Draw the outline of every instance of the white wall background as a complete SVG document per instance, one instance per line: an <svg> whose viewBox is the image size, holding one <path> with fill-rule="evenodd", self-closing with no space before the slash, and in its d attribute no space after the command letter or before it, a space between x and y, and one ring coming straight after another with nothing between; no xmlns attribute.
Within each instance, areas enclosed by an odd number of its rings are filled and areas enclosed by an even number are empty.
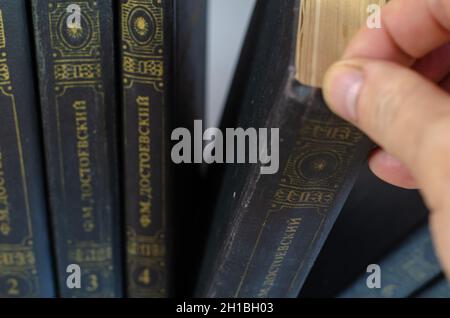
<svg viewBox="0 0 450 318"><path fill-rule="evenodd" d="M208 33L208 41L207 88L207 92L206 101L207 105L206 114L206 127L213 127L217 126L225 103L240 51L254 6L256 0L209 0Z"/></svg>

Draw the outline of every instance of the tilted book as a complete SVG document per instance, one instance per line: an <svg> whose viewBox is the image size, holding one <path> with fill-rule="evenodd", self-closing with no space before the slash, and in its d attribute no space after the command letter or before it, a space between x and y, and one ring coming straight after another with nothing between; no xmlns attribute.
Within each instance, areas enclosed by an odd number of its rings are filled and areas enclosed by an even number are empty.
<svg viewBox="0 0 450 318"><path fill-rule="evenodd" d="M117 123L116 91L114 53L113 0L96 1L68 0L32 0L32 8L40 87L40 95L45 146L49 196L51 207L54 243L56 251L59 289L62 297L119 297L122 293L119 216L120 205L118 192ZM81 288L69 288L67 268L71 265L78 265L81 271Z"/></svg>
<svg viewBox="0 0 450 318"><path fill-rule="evenodd" d="M198 295L206 297L297 297L300 290L355 181L357 174L371 147L370 142L354 127L333 115L325 105L319 86L326 68L338 59L350 38L366 22L368 4L383 4L385 1L307 0L260 0L257 4L231 94L229 107L225 111L232 128L279 128L279 172L273 176L260 174L262 165L227 165L219 199L216 205L216 214L210 234L203 271L199 281Z"/></svg>
<svg viewBox="0 0 450 318"><path fill-rule="evenodd" d="M33 59L26 4L27 0L0 0L0 171L0 298L11 297L55 297L55 290L48 230L47 206L45 196L44 170L42 144L40 137L40 129Z"/></svg>

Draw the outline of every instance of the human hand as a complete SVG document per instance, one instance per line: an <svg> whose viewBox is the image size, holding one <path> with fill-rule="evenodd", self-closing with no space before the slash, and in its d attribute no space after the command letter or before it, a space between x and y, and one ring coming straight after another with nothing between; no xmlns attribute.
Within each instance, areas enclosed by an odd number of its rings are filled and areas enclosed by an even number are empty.
<svg viewBox="0 0 450 318"><path fill-rule="evenodd" d="M431 211L430 224L438 254L446 272L450 278L450 74L450 0L392 0L382 11L383 29L364 29L356 36L348 47L342 60L330 68L325 78L324 90L325 98L334 112L357 126L382 147L371 154L369 162L372 171L380 178L392 184L407 188L420 188L427 204Z"/></svg>

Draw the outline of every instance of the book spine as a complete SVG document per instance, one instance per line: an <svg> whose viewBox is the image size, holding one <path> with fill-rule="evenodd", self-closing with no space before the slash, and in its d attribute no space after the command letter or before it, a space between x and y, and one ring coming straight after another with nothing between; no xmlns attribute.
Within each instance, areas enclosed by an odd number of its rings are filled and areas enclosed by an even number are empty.
<svg viewBox="0 0 450 318"><path fill-rule="evenodd" d="M405 240L401 245L396 248L381 261L379 263L381 271L381 288L377 289L370 289L367 285L367 274L359 279L338 296L342 298L404 298L410 296L423 287L429 282L440 275L441 269L437 258L434 252L431 236L427 226L424 226Z"/></svg>
<svg viewBox="0 0 450 318"><path fill-rule="evenodd" d="M246 56L241 56L241 63L247 62L247 66L241 64L238 68L247 79L240 89L234 85L240 98L236 100L235 109L239 111L237 127L268 127L279 128L279 172L275 175L261 175L261 165L241 165L227 166L203 270L198 295L203 297L272 298L287 297L296 298L347 197L370 148L370 142L356 128L334 116L325 105L320 89L299 85L293 78L292 72L297 34L300 1L260 0L257 4L247 40L254 44L250 47L246 46ZM271 69L270 76L265 76L268 64ZM275 154L278 149L271 149Z"/></svg>
<svg viewBox="0 0 450 318"><path fill-rule="evenodd" d="M167 193L168 181L168 132L167 114L169 93L168 78L170 72L171 48L170 50L172 19L172 1L168 0L159 1L145 0L120 0L120 6L122 85L122 104L124 144L125 221L126 229L126 281L128 297L148 297L161 298L169 295L170 273L168 230L169 219Z"/></svg>
<svg viewBox="0 0 450 318"><path fill-rule="evenodd" d="M115 77L112 1L50 0L32 0L32 7L39 76L49 192L52 216L54 242L56 250L59 288L62 297L119 297L121 293L121 271L118 187L118 166L117 159ZM65 270L72 264L79 265L81 272L81 288L72 288L65 283L69 275Z"/></svg>
<svg viewBox="0 0 450 318"><path fill-rule="evenodd" d="M296 119L301 128L295 136L289 136L288 128L280 130L284 145L280 150L280 174L276 177L260 176L254 171L254 177L258 176L257 184L253 184L253 179L247 183L239 196L237 191L232 194L237 198L232 204L237 207L226 231L225 238L219 239L220 243L219 247L209 247L209 253L217 254L211 258L216 261L208 266L213 272L205 278L207 284L200 295L205 297L270 298L297 297L349 193L357 175L357 171L354 167L360 165L369 149L368 142L357 130L328 113L325 106L317 107L322 101L318 91L309 98L315 109L309 109L302 120L291 113L293 119L283 127L291 127ZM213 233L220 233L217 219ZM226 175L225 183L233 181L231 175ZM307 102L295 106L308 108ZM219 203L231 194L226 192Z"/></svg>
<svg viewBox="0 0 450 318"><path fill-rule="evenodd" d="M47 224L47 210L45 198L43 171L43 153L41 148L40 131L36 101L32 56L31 39L28 29L29 25L25 0L0 0L0 103L1 107L0 126L0 297L55 297L54 281Z"/></svg>

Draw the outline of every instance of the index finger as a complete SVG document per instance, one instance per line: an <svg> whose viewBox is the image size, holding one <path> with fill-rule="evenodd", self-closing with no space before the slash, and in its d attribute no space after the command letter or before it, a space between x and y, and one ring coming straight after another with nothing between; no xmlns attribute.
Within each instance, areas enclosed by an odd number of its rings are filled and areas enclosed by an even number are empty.
<svg viewBox="0 0 450 318"><path fill-rule="evenodd" d="M424 56L435 49L450 41L450 0L392 0L381 11L382 29L370 29L367 27L360 31L351 42L344 55L344 59L358 58L381 59L399 63L403 65L410 66L415 60Z"/></svg>

